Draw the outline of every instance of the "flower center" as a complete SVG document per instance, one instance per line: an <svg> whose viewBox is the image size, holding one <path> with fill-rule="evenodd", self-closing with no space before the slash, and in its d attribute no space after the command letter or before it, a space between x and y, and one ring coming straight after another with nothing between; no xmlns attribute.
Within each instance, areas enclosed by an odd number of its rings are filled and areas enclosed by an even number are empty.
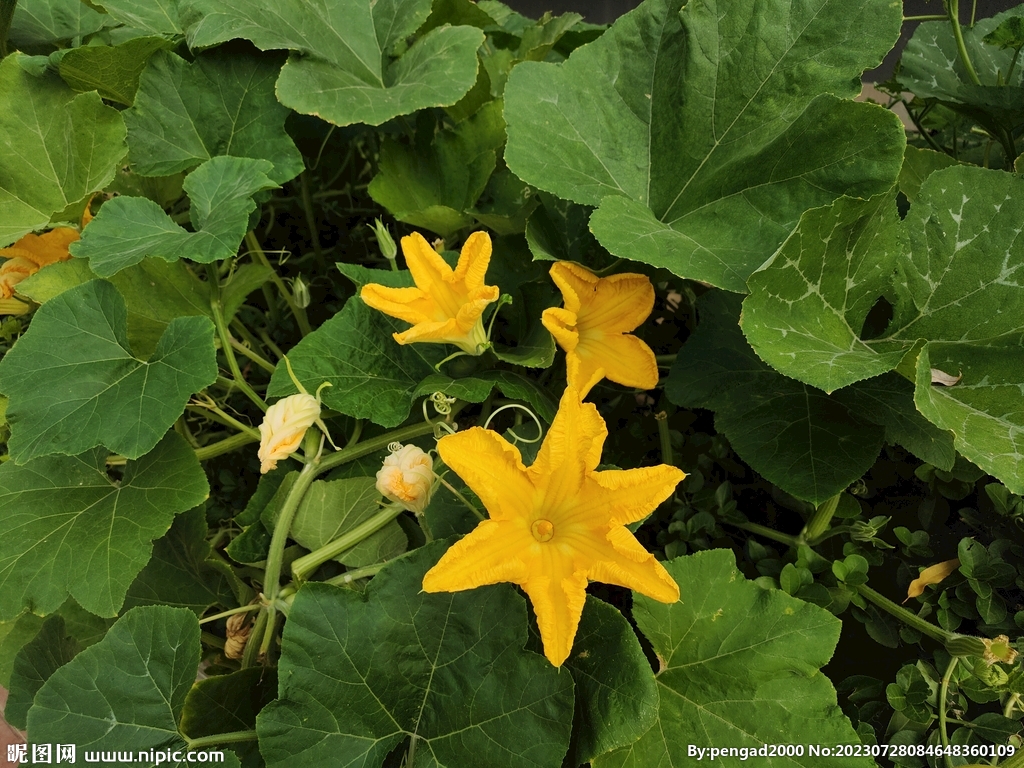
<svg viewBox="0 0 1024 768"><path fill-rule="evenodd" d="M532 524L531 528L531 532L534 538L540 542L547 542L554 536L554 527L552 523L545 519L539 519Z"/></svg>

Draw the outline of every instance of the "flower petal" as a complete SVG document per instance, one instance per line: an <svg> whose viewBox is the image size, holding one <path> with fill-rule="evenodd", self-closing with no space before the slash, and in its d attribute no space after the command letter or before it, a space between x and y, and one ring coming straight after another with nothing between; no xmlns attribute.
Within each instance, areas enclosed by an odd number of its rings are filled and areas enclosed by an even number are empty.
<svg viewBox="0 0 1024 768"><path fill-rule="evenodd" d="M599 278L588 270L571 262L559 261L552 266L549 272L552 279L563 295L563 301L566 309L574 313L578 313L582 306L586 304L595 291Z"/></svg>
<svg viewBox="0 0 1024 768"><path fill-rule="evenodd" d="M545 655L553 666L561 666L570 653L585 602L587 581L583 573L578 572L559 578L559 574L548 576L549 569L544 570L545 575L533 576L521 586L529 597L536 616Z"/></svg>
<svg viewBox="0 0 1024 768"><path fill-rule="evenodd" d="M454 280L463 282L467 289L471 290L484 287L484 282L492 251L491 239L487 233L479 231L470 235L463 245L454 274Z"/></svg>
<svg viewBox="0 0 1024 768"><path fill-rule="evenodd" d="M435 566L424 575L422 587L425 592L460 591L501 582L523 583L530 577L528 566L517 555L534 542L526 527L520 524L488 520L482 522L470 533L450 547Z"/></svg>
<svg viewBox="0 0 1024 768"><path fill-rule="evenodd" d="M605 583L619 585L633 590L664 603L673 603L679 599L679 586L655 557L644 549L632 534L623 526L616 525L611 527L603 541L598 536L571 535L569 539L585 565L588 578Z"/></svg>
<svg viewBox="0 0 1024 768"><path fill-rule="evenodd" d="M654 306L655 292L649 278L644 275L629 273L621 273L599 280L592 300L584 303L581 313L581 328L599 327L607 333L624 333L632 331L648 318Z"/></svg>
<svg viewBox="0 0 1024 768"><path fill-rule="evenodd" d="M576 329L577 317L574 313L564 308L547 308L542 313L541 320L543 325L552 335L560 347L568 353L574 351L579 341L579 334Z"/></svg>
<svg viewBox="0 0 1024 768"><path fill-rule="evenodd" d="M656 358L650 347L636 336L623 334L617 335L608 335L592 332L581 334L576 353L580 358L578 378L582 380L586 372L600 367L604 369L604 376L610 380L623 386L650 389L656 387L659 379Z"/></svg>
<svg viewBox="0 0 1024 768"><path fill-rule="evenodd" d="M624 470L607 470L591 473L586 484L576 500L573 509L566 512L566 520L589 520L592 525L609 524L624 525L641 520L653 511L661 503L670 496L679 482L687 476L684 472L673 466L663 464L658 466Z"/></svg>
<svg viewBox="0 0 1024 768"><path fill-rule="evenodd" d="M365 284L360 292L360 297L367 305L388 315L412 324L443 320L443 314L438 313L436 305L421 289L413 287L394 288L376 284Z"/></svg>
<svg viewBox="0 0 1024 768"><path fill-rule="evenodd" d="M495 286L485 286L471 292L467 299L458 310L456 320L459 328L467 332L480 320L487 305L499 299L499 288Z"/></svg>
<svg viewBox="0 0 1024 768"><path fill-rule="evenodd" d="M528 471L533 483L543 494L542 507L549 509L564 509L569 499L578 493L584 483L586 473L593 471L599 462L604 441L607 436L607 429L595 406L590 403L580 403L578 391L568 386L561 399L558 411L533 464Z"/></svg>
<svg viewBox="0 0 1024 768"><path fill-rule="evenodd" d="M437 444L437 450L442 459L477 495L484 504L492 520L527 519L534 506L537 493L529 478L528 471L523 463L519 450L495 432L477 427L442 437Z"/></svg>

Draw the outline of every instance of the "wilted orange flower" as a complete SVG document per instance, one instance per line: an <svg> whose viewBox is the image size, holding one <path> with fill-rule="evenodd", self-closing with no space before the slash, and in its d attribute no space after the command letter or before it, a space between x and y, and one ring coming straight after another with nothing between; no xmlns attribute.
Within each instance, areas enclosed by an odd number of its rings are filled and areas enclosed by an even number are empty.
<svg viewBox="0 0 1024 768"><path fill-rule="evenodd" d="M77 228L59 227L40 235L28 234L9 247L0 249L0 255L7 260L0 267L0 298L7 299L14 295L14 286L33 274L43 267L56 262L70 259L69 245L80 238Z"/></svg>
<svg viewBox="0 0 1024 768"><path fill-rule="evenodd" d="M413 324L412 328L393 336L400 345L418 342L450 343L471 355L483 354L487 341L482 321L483 310L500 296L498 286L486 286L484 282L491 255L491 240L485 232L475 232L466 240L454 271L418 232L401 239L401 246L416 287L392 288L377 284L366 284L361 291L361 298L368 305L388 315Z"/></svg>
<svg viewBox="0 0 1024 768"><path fill-rule="evenodd" d="M578 390L582 399L603 377L624 386L651 389L658 384L658 371L655 355L648 345L628 332L635 330L652 313L655 290L645 275L626 273L600 278L588 270L571 262L558 262L550 269L550 275L563 294L564 308L547 308L542 315L542 322L566 353L568 385Z"/></svg>
<svg viewBox="0 0 1024 768"><path fill-rule="evenodd" d="M583 608L588 579L625 586L668 604L679 600L679 587L661 564L637 540L625 525L641 520L669 495L686 474L668 464L638 469L596 471L608 430L593 404L580 402L578 392L568 387L561 400L559 409L534 463L527 469L517 448L493 431L476 427L444 437L437 443L440 456L484 502L490 517L452 547L422 579L425 592L459 591L500 582L512 582L523 587L534 607L546 658L559 667L570 653Z"/></svg>

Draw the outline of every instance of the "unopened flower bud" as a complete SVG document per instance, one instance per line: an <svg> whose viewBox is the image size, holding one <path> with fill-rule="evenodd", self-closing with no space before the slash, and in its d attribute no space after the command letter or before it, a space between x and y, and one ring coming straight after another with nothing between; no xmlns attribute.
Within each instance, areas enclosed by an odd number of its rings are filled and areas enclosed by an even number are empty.
<svg viewBox="0 0 1024 768"><path fill-rule="evenodd" d="M394 261L397 256L397 246L386 227L380 219L376 219L374 223L371 227L375 235L382 254L390 261Z"/></svg>
<svg viewBox="0 0 1024 768"><path fill-rule="evenodd" d="M285 458L298 449L308 428L319 420L321 408L317 398L309 394L299 393L282 399L269 407L259 428L261 439L258 455L261 462L261 475L276 468L278 461Z"/></svg>
<svg viewBox="0 0 1024 768"><path fill-rule="evenodd" d="M308 286L299 274L292 282L293 299L297 307L304 309L308 307L311 301Z"/></svg>
<svg viewBox="0 0 1024 768"><path fill-rule="evenodd" d="M422 514L429 502L435 477L431 458L421 449L413 445L393 444L391 454L386 458L382 467L376 474L376 488L383 495L392 501L402 504L409 510L417 514Z"/></svg>

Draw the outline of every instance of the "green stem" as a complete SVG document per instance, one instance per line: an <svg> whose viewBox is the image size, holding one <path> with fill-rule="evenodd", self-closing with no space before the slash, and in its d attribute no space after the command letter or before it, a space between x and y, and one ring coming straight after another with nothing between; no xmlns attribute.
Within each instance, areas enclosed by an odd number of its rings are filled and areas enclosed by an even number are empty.
<svg viewBox="0 0 1024 768"><path fill-rule="evenodd" d="M336 557L355 546L387 525L406 509L400 504L390 504L382 510L362 523L328 544L293 561L291 567L293 578L298 582L306 581L311 574L325 562Z"/></svg>
<svg viewBox="0 0 1024 768"><path fill-rule="evenodd" d="M318 269L322 272L326 272L327 270L319 237L308 180L307 172L305 170L300 176L300 188L303 206Z"/></svg>
<svg viewBox="0 0 1024 768"><path fill-rule="evenodd" d="M256 237L254 232L248 231L245 236L246 243L250 251L260 263L271 269L271 280L286 303L297 322L303 336L308 335L312 330L304 309L297 306L291 292L271 264Z"/></svg>
<svg viewBox="0 0 1024 768"><path fill-rule="evenodd" d="M675 354L666 354L662 355L656 355L656 362L660 365L671 366L675 362L677 355Z"/></svg>
<svg viewBox="0 0 1024 768"><path fill-rule="evenodd" d="M947 14L949 20L951 24L959 55L962 62L969 77L974 84L980 86L981 82L967 52L959 20L958 6L959 0L946 0Z"/></svg>
<svg viewBox="0 0 1024 768"><path fill-rule="evenodd" d="M268 347L279 359L283 359L284 353L274 342L270 337L266 330L260 329L259 334L261 339Z"/></svg>
<svg viewBox="0 0 1024 768"><path fill-rule="evenodd" d="M259 437L246 433L240 433L219 441L194 450L199 461L204 461L231 452L251 443L259 441Z"/></svg>
<svg viewBox="0 0 1024 768"><path fill-rule="evenodd" d="M191 412L201 414L213 421L232 427L241 432L250 436L255 440L261 440L259 430L246 425L235 419L215 405L210 406L206 405L188 405L187 410Z"/></svg>
<svg viewBox="0 0 1024 768"><path fill-rule="evenodd" d="M896 604L876 591L865 585L860 585L855 589L867 600L896 618L901 622L943 644L953 638L953 634L934 625Z"/></svg>
<svg viewBox="0 0 1024 768"><path fill-rule="evenodd" d="M275 370L275 366L269 362L252 350L233 338L230 338L230 343L234 350L239 352L260 367L272 374Z"/></svg>
<svg viewBox="0 0 1024 768"><path fill-rule="evenodd" d="M211 622L237 614L256 611L263 607L258 604L252 604L227 610L199 620L200 625Z"/></svg>
<svg viewBox="0 0 1024 768"><path fill-rule="evenodd" d="M486 519L482 513L472 504L456 489L441 476L437 474L437 479L465 506L482 522Z"/></svg>
<svg viewBox="0 0 1024 768"><path fill-rule="evenodd" d="M212 746L217 746L227 744L243 743L257 740L257 733L254 729L245 731L240 731L223 733L191 739L186 738L188 749L192 751Z"/></svg>
<svg viewBox="0 0 1024 768"><path fill-rule="evenodd" d="M225 647L226 643L224 639L218 636L208 632L201 632L201 641L210 646L222 649Z"/></svg>
<svg viewBox="0 0 1024 768"><path fill-rule="evenodd" d="M839 503L842 494L841 492L821 503L812 515L798 538L807 543L815 543L828 529Z"/></svg>
<svg viewBox="0 0 1024 768"><path fill-rule="evenodd" d="M351 570L325 581L325 583L337 586L345 586L359 579L372 577L378 573L387 563L378 563L373 565Z"/></svg>
<svg viewBox="0 0 1024 768"><path fill-rule="evenodd" d="M303 448L306 458L303 468L294 482L283 503L275 524L267 557L264 579L264 600L266 605L267 625L261 644L261 654L267 654L275 629L277 611L275 603L281 588L280 581L284 552L292 522L302 499L315 478L317 473L317 462L315 458L319 441L319 431L311 428L306 435Z"/></svg>
<svg viewBox="0 0 1024 768"><path fill-rule="evenodd" d="M727 525L745 530L775 541L795 548L799 542L797 537L785 534L759 524L749 522L743 523L736 523L726 522Z"/></svg>
<svg viewBox="0 0 1024 768"><path fill-rule="evenodd" d="M322 457L315 474L322 474L346 463L386 448L390 442L403 442L432 433L434 425L427 422L422 422L413 425L397 429L372 438Z"/></svg>
<svg viewBox="0 0 1024 768"><path fill-rule="evenodd" d="M949 16L942 14L926 14L928 15L903 16L903 22L916 21L930 21L947 20Z"/></svg>
<svg viewBox="0 0 1024 768"><path fill-rule="evenodd" d="M663 464L674 465L674 461L670 435L668 425L668 415L666 411L662 411L655 415L656 422L657 422L662 460Z"/></svg>
<svg viewBox="0 0 1024 768"><path fill-rule="evenodd" d="M1008 719L1012 717L1013 712L1021 702L1021 694L1017 693L1013 693L1009 698L1004 708L1004 717L1008 718Z"/></svg>
<svg viewBox="0 0 1024 768"><path fill-rule="evenodd" d="M267 627L267 611L261 610L258 614L244 650L241 665L242 669L253 667L257 662L262 638Z"/></svg>
<svg viewBox="0 0 1024 768"><path fill-rule="evenodd" d="M211 292L211 307L214 321L221 343L221 350L224 354L233 377L235 385L255 404L265 413L268 407L261 397L250 387L243 377L232 347L230 336L223 313L219 287L219 279L215 264L208 264L208 280Z"/></svg>
<svg viewBox="0 0 1024 768"><path fill-rule="evenodd" d="M1016 48L1005 78L1006 84L1009 85L1014 71L1020 55L1022 47Z"/></svg>
<svg viewBox="0 0 1024 768"><path fill-rule="evenodd" d="M959 660L957 656L952 656L943 677L941 683L939 695L939 727L941 742L944 749L944 759L946 768L953 768L949 747L949 741L947 731L947 699L950 680Z"/></svg>

